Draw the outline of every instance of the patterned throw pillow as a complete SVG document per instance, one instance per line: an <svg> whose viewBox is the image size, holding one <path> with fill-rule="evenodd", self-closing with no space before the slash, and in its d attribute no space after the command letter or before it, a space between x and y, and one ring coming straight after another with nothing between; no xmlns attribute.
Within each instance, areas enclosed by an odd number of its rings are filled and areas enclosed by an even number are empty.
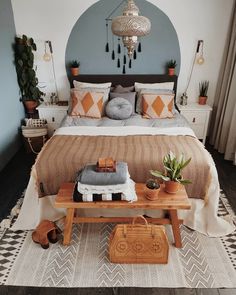
<svg viewBox="0 0 236 295"><path fill-rule="evenodd" d="M138 114L142 114L142 98L143 94L147 93L150 94L174 94L174 91L169 89L140 89L137 93L137 100L136 107L136 111Z"/></svg>
<svg viewBox="0 0 236 295"><path fill-rule="evenodd" d="M72 93L72 109L70 115L73 116L77 116L95 118L101 118L102 114L103 104L103 92L95 92L80 90L82 91L77 91Z"/></svg>
<svg viewBox="0 0 236 295"><path fill-rule="evenodd" d="M147 93L142 95L142 113L145 118L171 118L173 117L173 113L174 95L172 94L149 94Z"/></svg>
<svg viewBox="0 0 236 295"><path fill-rule="evenodd" d="M80 91L95 92L103 93L103 105L102 116L106 115L105 114L105 107L108 101L109 97L109 93L110 89L109 88L105 89L99 88L94 88L91 87L87 88L83 88L77 89L75 88L71 89L71 98L69 104L69 113L71 112L72 106L72 101L73 93Z"/></svg>

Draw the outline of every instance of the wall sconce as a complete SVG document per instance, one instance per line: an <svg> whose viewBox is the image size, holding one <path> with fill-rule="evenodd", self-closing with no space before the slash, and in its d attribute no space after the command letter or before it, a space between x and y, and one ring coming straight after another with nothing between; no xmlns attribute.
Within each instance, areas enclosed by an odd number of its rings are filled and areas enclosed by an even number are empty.
<svg viewBox="0 0 236 295"><path fill-rule="evenodd" d="M199 64L197 65L202 65L205 61L204 57L203 56L203 49L204 41L202 40L198 40L197 46L194 57L189 77L186 88L184 92L181 97L180 102L181 105L187 105L187 98L188 100L187 92L191 79L195 63Z"/></svg>
<svg viewBox="0 0 236 295"><path fill-rule="evenodd" d="M46 63L47 62L51 61L52 62L53 78L54 78L55 90L56 95L55 96L55 100L57 103L58 99L58 90L56 80L55 69L53 55L52 42L48 40L44 42L45 44L45 49L43 57L43 59ZM49 48L49 53L48 51Z"/></svg>
<svg viewBox="0 0 236 295"><path fill-rule="evenodd" d="M49 43L50 44L52 43L49 41L45 41L44 44L45 47L44 50L43 60L47 62L49 62L51 59L51 55L52 54L48 53L47 48L48 45L49 49L50 49Z"/></svg>
<svg viewBox="0 0 236 295"><path fill-rule="evenodd" d="M198 43L197 52L199 55L196 61L199 65L202 65L203 64L205 60L203 56L203 48L204 42L203 40L199 40Z"/></svg>

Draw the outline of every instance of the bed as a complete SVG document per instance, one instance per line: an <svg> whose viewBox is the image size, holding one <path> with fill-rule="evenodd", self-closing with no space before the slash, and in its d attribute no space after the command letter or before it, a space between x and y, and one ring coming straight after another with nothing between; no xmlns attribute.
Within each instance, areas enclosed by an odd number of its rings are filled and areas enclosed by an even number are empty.
<svg viewBox="0 0 236 295"><path fill-rule="evenodd" d="M77 172L88 162L94 163L98 157L112 157L118 160L127 161L131 178L136 182L144 182L150 177L149 169L162 169L161 163L164 155L171 150L177 154L184 152L185 156L193 158L184 171L184 177L192 179L193 183L186 188L192 204L192 209L188 211L181 211L180 215L184 220L184 224L193 229L210 236L220 236L225 235L233 231L233 226L217 216L217 211L220 193L217 172L213 160L202 144L198 141L189 125L179 112L176 102L176 95L174 95L173 119L147 119L139 114L132 114L129 118L121 120L115 120L105 117L96 119L67 116L63 121L61 126L47 143L39 155L33 168L21 211L17 220L12 230L34 229L41 219L57 220L65 215L64 209L54 209L53 204L56 195L62 182L74 182ZM109 81L114 85L131 86L134 82L147 83L156 83L173 82L174 94L177 89L177 76L154 75L79 75L79 82L102 83ZM89 210L89 216L128 216L140 214L145 214L152 217L158 217L154 211L133 211L109 210L93 211ZM81 210L78 215L86 216L86 210ZM71 87L74 82L71 80Z"/></svg>

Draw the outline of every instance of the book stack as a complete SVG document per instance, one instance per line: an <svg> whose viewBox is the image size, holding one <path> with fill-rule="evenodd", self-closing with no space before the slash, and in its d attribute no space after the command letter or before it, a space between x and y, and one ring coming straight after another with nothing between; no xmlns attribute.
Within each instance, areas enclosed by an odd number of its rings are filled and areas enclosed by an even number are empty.
<svg viewBox="0 0 236 295"><path fill-rule="evenodd" d="M97 162L96 171L99 172L116 172L116 161L115 161L111 158L99 158Z"/></svg>

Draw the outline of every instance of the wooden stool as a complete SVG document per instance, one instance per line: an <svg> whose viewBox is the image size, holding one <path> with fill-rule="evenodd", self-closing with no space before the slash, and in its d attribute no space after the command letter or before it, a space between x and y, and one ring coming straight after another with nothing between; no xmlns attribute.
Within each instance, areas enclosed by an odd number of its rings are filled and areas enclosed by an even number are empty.
<svg viewBox="0 0 236 295"><path fill-rule="evenodd" d="M75 209L84 208L89 208L126 209L144 209L167 210L170 216L166 218L147 218L148 222L159 224L171 224L176 247L181 249L182 245L179 225L184 221L179 219L178 220L177 209L181 209L190 210L191 205L184 186L175 194L167 194L164 190L162 185L157 200L153 201L147 200L144 193L145 184L141 183L136 184L136 192L138 197L137 201L131 203L126 201L111 201L89 202L74 202L72 197L75 183L63 183L55 200L55 208L67 208L67 213L65 221L63 245L69 245L71 240L72 227L73 223L101 223L105 222L110 223L124 223L131 222L133 218L129 217L79 217L75 216Z"/></svg>

